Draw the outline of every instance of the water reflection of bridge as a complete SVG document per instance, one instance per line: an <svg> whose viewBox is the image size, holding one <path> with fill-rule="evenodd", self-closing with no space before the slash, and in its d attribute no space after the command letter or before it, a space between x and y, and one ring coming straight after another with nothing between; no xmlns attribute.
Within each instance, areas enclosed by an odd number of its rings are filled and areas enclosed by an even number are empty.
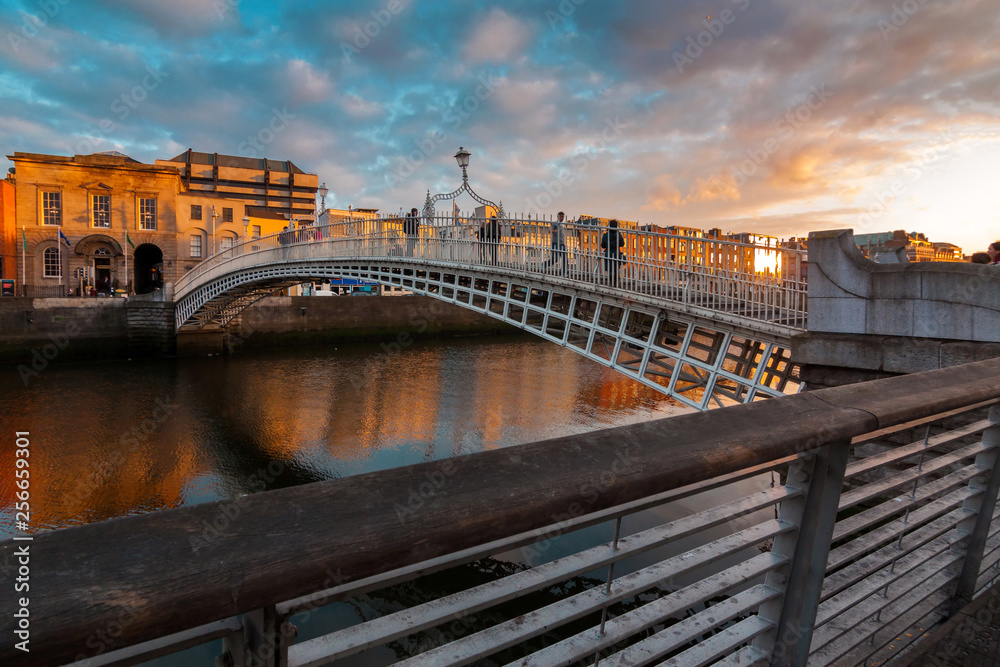
<svg viewBox="0 0 1000 667"><path fill-rule="evenodd" d="M407 237L399 216L349 221L250 240L212 256L178 281L175 292L177 328L227 323L259 298L303 281L355 277L403 288L493 316L581 354L699 409L781 395L798 387L789 357L789 338L806 327L806 285L803 277L804 251L725 240L688 237L622 228L620 255L601 249L607 229L586 225L565 225L565 249L552 247L550 222L531 220L502 220L496 233L485 233L484 220L445 218L424 219L418 235Z"/></svg>

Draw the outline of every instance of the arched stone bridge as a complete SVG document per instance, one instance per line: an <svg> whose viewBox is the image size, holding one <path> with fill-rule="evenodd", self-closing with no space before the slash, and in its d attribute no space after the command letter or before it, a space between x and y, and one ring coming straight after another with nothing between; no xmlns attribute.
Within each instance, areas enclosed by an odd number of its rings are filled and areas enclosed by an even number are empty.
<svg viewBox="0 0 1000 667"><path fill-rule="evenodd" d="M798 390L797 370L790 361L789 338L806 327L806 284L801 278L802 252L728 241L692 238L635 230L621 230L624 246L620 260L609 262L600 247L604 229L588 225L567 225L565 252L551 250L549 222L505 220L495 242L479 242L474 224L456 224L452 218L425 221L417 238L406 238L397 217L334 224L251 240L209 257L175 285L176 325L179 330L211 324L225 325L256 300L296 284L322 279L355 278L401 288L489 315L577 352L698 409L757 400Z"/></svg>

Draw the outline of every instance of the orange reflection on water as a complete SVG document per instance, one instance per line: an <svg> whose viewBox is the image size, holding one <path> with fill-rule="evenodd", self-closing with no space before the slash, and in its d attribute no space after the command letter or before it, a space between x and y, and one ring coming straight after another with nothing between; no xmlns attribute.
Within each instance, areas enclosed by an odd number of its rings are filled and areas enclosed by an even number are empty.
<svg viewBox="0 0 1000 667"><path fill-rule="evenodd" d="M262 490L262 470L279 470L278 478L266 477L269 487L293 485L539 440L677 413L676 404L658 393L560 347L533 339L483 339L415 344L399 355L389 355L376 346L241 355L233 358L72 365L53 369L14 402L16 407L0 416L0 429L31 432L31 509L34 529L48 529L172 507ZM13 530L14 475L0 475L0 492L6 537ZM13 470L13 447L0 453L2 469ZM65 401L63 396L78 395L80 386L88 387L81 400ZM0 391L14 392L9 378L0 380Z"/></svg>

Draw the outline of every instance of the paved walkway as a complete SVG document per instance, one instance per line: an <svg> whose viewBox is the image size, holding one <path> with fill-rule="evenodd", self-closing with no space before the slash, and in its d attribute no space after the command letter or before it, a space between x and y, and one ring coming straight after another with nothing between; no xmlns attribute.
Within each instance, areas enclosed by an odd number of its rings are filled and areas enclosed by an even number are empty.
<svg viewBox="0 0 1000 667"><path fill-rule="evenodd" d="M999 582L918 644L916 650L923 650L922 654L914 657L908 665L912 667L1000 667L1000 584Z"/></svg>

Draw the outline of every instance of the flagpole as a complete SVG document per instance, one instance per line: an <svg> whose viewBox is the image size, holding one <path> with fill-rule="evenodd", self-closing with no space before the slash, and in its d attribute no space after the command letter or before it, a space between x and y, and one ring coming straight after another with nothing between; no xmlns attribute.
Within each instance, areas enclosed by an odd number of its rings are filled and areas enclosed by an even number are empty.
<svg viewBox="0 0 1000 667"><path fill-rule="evenodd" d="M127 250L128 246L128 240L127 227L125 233L125 238L126 242L124 245L124 260L125 282L124 289L127 297L129 293L128 256Z"/></svg>
<svg viewBox="0 0 1000 667"><path fill-rule="evenodd" d="M57 260L59 264L59 268L58 277L59 282L58 285L62 288L62 281L63 265L61 257L61 247L62 241L59 234L60 230L57 228ZM62 295L60 289L60 297Z"/></svg>
<svg viewBox="0 0 1000 667"><path fill-rule="evenodd" d="M26 252L26 234L25 229L26 228L22 227L22 260L21 264L22 292L23 296L27 296L25 284L25 274Z"/></svg>

